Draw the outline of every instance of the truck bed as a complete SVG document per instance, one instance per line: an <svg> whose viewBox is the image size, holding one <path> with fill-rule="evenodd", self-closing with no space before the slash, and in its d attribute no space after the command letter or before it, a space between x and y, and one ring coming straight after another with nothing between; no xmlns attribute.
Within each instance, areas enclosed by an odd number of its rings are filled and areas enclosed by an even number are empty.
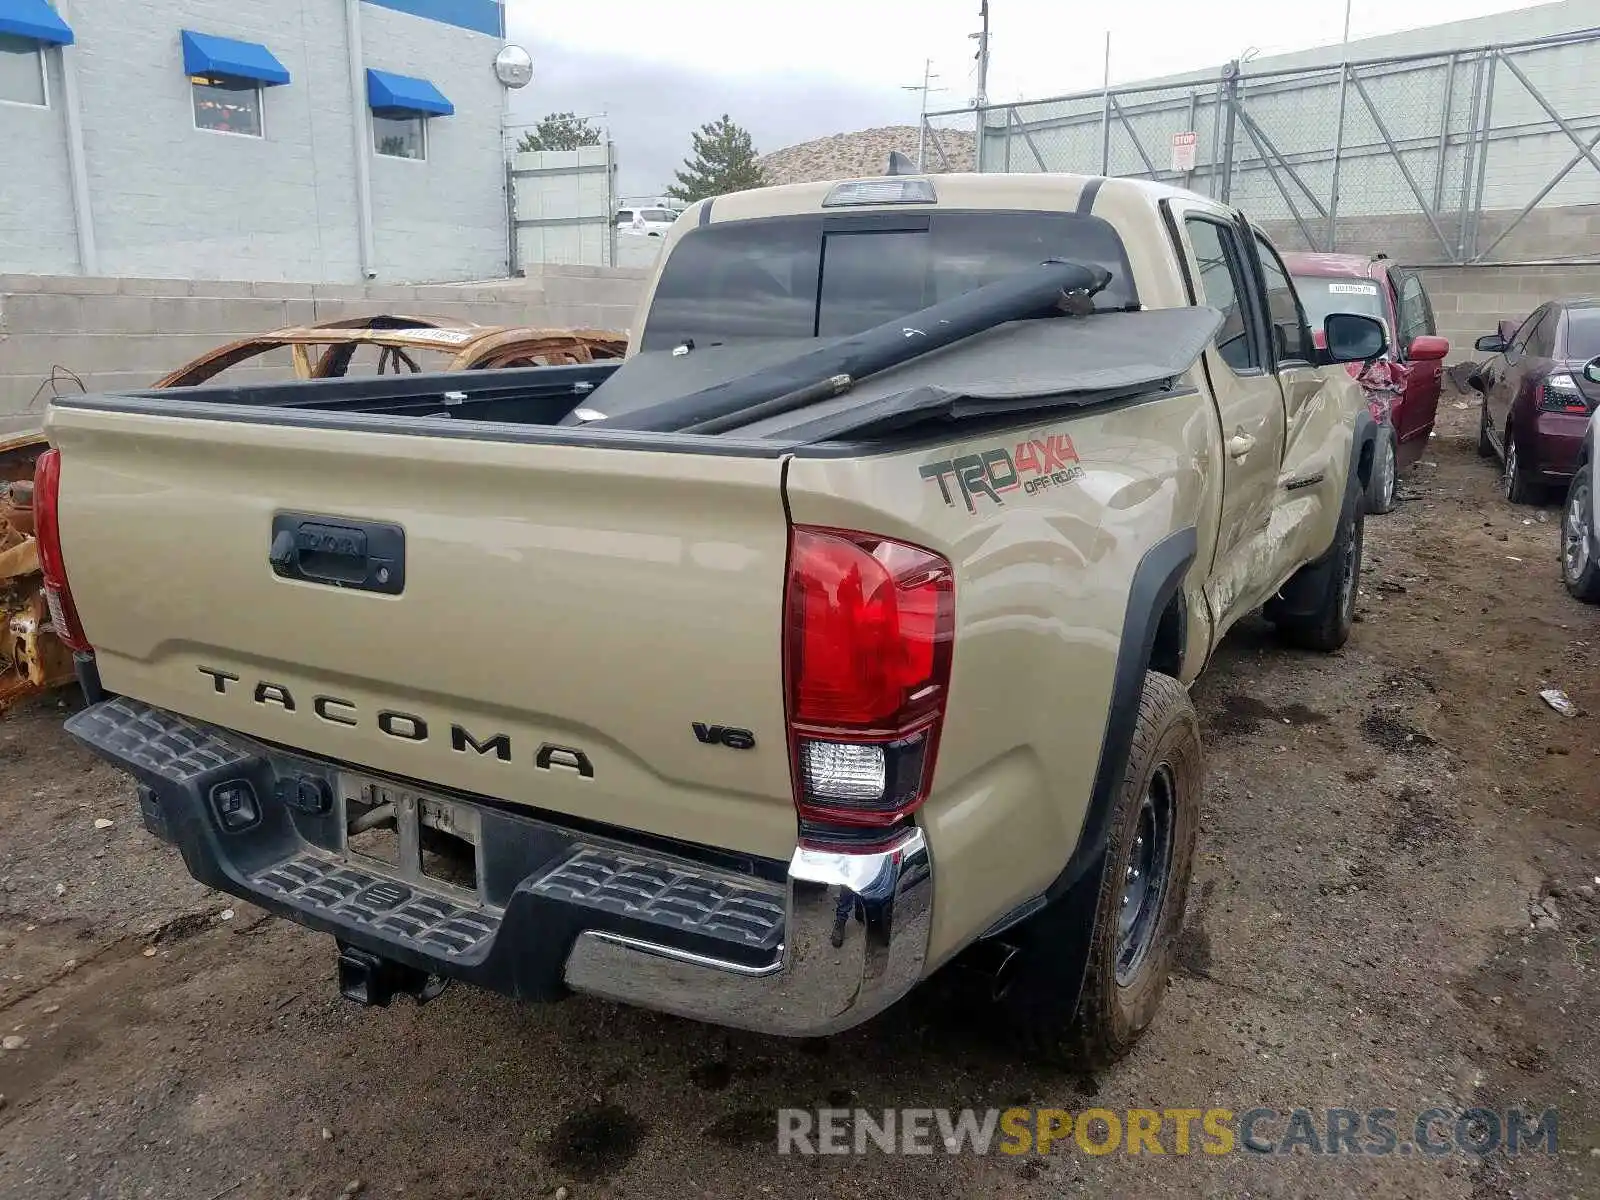
<svg viewBox="0 0 1600 1200"><path fill-rule="evenodd" d="M620 362L448 374L303 381L263 385L154 389L62 398L61 407L205 420L614 447L647 446L705 453L736 453L767 457L821 442L874 442L926 424L1074 409L1170 392L1222 320L1212 308L1185 307L1097 314L1093 318L1007 321L949 345L861 376L861 350L871 337L715 343L689 353L645 352ZM844 385L827 394L805 395L820 380L843 380ZM719 416L715 434L697 423L708 411ZM573 415L580 408L600 416L579 422Z"/></svg>

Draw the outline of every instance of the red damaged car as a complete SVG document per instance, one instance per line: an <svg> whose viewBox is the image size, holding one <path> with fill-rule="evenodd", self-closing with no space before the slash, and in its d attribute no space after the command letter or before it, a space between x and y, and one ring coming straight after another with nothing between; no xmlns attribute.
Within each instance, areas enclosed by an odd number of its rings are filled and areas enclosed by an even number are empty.
<svg viewBox="0 0 1600 1200"><path fill-rule="evenodd" d="M1450 350L1449 340L1438 336L1432 305L1419 274L1382 256L1314 253L1285 253L1283 257L1313 331L1333 312L1351 312L1379 318L1391 332L1390 347L1384 357L1369 364L1350 364L1348 370L1363 384L1380 438L1368 493L1368 512L1385 513L1393 509L1397 476L1421 458L1435 423L1442 386L1442 361Z"/></svg>

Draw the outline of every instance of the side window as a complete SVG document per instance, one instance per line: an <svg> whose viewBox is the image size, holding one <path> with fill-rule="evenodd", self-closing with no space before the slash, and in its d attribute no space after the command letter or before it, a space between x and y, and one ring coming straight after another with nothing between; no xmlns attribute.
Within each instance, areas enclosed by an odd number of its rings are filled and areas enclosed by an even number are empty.
<svg viewBox="0 0 1600 1200"><path fill-rule="evenodd" d="M1279 360L1311 361L1311 349L1307 342L1306 319L1301 305L1277 253L1265 239L1257 235L1256 241L1266 288L1266 297L1272 334Z"/></svg>
<svg viewBox="0 0 1600 1200"><path fill-rule="evenodd" d="M1539 326L1554 310L1547 306L1537 310L1527 318L1514 336L1506 352L1508 362L1515 363L1529 353L1529 345Z"/></svg>
<svg viewBox="0 0 1600 1200"><path fill-rule="evenodd" d="M1528 356L1547 359L1555 357L1556 336L1561 322L1562 313L1560 309L1552 307L1540 323L1529 343Z"/></svg>
<svg viewBox="0 0 1600 1200"><path fill-rule="evenodd" d="M374 152L381 156L419 161L427 161L427 119L420 117L394 117L373 113L371 117L374 134Z"/></svg>
<svg viewBox="0 0 1600 1200"><path fill-rule="evenodd" d="M1438 328L1431 300L1423 283L1420 275L1412 275L1415 282L1417 297L1421 307L1425 324L1422 332L1428 335L1437 335Z"/></svg>
<svg viewBox="0 0 1600 1200"><path fill-rule="evenodd" d="M1402 353L1416 337L1430 334L1434 331L1432 315L1419 275L1407 274L1400 285L1398 301L1398 348Z"/></svg>
<svg viewBox="0 0 1600 1200"><path fill-rule="evenodd" d="M1199 267L1200 302L1223 312L1224 322L1216 337L1217 352L1231 369L1239 372L1262 366L1246 313L1245 290L1239 243L1233 229L1213 221L1190 217L1184 224Z"/></svg>
<svg viewBox="0 0 1600 1200"><path fill-rule="evenodd" d="M264 136L262 86L254 81L223 80L193 77L191 83L195 127L199 129L260 138Z"/></svg>

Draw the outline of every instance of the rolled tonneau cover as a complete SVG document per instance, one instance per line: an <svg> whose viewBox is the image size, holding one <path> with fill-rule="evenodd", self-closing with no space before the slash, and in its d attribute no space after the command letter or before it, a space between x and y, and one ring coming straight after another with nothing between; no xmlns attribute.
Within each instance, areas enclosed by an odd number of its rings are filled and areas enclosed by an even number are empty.
<svg viewBox="0 0 1600 1200"><path fill-rule="evenodd" d="M798 356L690 394L678 394L620 412L613 407L599 409L615 427L646 431L687 431L713 423L732 429L725 419L784 396L804 396L829 379L859 381L1016 319L1045 316L1074 306L1091 307L1094 295L1106 287L1112 276L1102 268L1053 259L918 310L831 341L805 340ZM693 357L688 344L672 352L680 357Z"/></svg>
<svg viewBox="0 0 1600 1200"><path fill-rule="evenodd" d="M1212 307L1186 307L1021 320L1003 324L869 377L843 395L742 427L741 436L785 434L811 440L840 437L880 424L937 415L940 409L952 417L1068 403L1087 403L1169 387L1192 366L1223 324L1223 315ZM793 356L796 343L717 344L675 357L669 352L644 352L630 359L594 393L591 406L629 428L625 414L699 391Z"/></svg>

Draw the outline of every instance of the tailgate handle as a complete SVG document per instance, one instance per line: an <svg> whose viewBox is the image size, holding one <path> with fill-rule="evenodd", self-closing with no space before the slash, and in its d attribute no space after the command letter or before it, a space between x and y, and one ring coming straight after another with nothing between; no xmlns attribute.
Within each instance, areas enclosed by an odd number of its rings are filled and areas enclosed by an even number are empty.
<svg viewBox="0 0 1600 1200"><path fill-rule="evenodd" d="M268 557L272 570L279 578L395 596L404 591L404 529L394 524L307 513L277 513L273 519Z"/></svg>

